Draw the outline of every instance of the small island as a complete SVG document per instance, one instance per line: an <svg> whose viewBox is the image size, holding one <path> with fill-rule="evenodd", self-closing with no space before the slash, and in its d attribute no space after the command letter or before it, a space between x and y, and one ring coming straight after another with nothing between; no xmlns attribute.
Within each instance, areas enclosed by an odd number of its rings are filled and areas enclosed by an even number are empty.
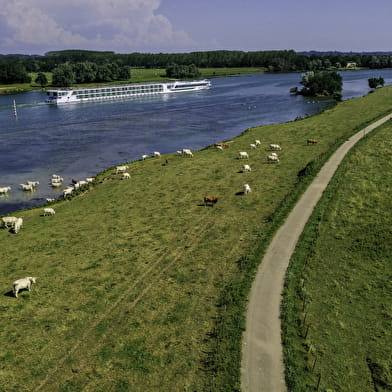
<svg viewBox="0 0 392 392"><path fill-rule="evenodd" d="M300 95L316 97L332 97L336 100L341 100L342 96L342 76L335 71L324 71L318 72L310 71L302 74L302 78L300 83L305 87L299 90L297 86L290 89L290 93Z"/></svg>

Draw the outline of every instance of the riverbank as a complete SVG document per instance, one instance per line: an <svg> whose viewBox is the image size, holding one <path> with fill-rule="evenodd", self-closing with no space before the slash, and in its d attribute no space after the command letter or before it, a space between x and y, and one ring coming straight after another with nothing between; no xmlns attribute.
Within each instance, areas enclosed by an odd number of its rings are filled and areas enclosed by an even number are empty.
<svg viewBox="0 0 392 392"><path fill-rule="evenodd" d="M17 389L25 385L36 385L34 392L70 389L87 391L106 390L115 385L119 390L154 391L186 389L222 391L239 387L241 342L247 294L266 244L319 166L334 149L366 123L390 110L392 105L392 89L385 88L363 98L346 101L316 116L298 121L252 128L232 140L229 147L220 152L212 146L196 152L191 159L172 154L129 163L130 181L113 174L114 168L103 171L87 192L82 192L70 201L58 201L52 205L56 212L55 217L42 217L40 208L15 213L24 218L24 228L16 235L4 230L0 232L3 254L0 281L4 288L23 275L37 276L38 280L32 291L22 293L18 299L6 296L4 313L7 329L0 331L0 342L8 354L4 364L1 388ZM267 164L269 143L279 143L282 147L279 165ZM252 173L241 173L243 161L238 160L238 151L249 151ZM214 207L204 206L204 195L218 196L218 203ZM263 142L259 148L251 151L249 146L256 138ZM248 183L253 191L247 195L241 194L243 183ZM305 142L308 137L319 139L319 144L308 146Z"/></svg>
<svg viewBox="0 0 392 392"><path fill-rule="evenodd" d="M113 82L85 84L76 84L72 87L82 87L97 86L147 82L164 81L171 80L166 77L166 73L165 69L160 69L131 68L131 80ZM201 78L210 78L239 75L248 74L264 73L265 69L257 67L248 67L244 68L200 68ZM43 89L40 85L34 82L37 76L37 73L30 73L33 82L29 83L8 85L0 85L0 94L12 94ZM57 88L51 86L52 77L50 72L46 72L46 76L48 81L48 85L44 87L44 90L52 88Z"/></svg>

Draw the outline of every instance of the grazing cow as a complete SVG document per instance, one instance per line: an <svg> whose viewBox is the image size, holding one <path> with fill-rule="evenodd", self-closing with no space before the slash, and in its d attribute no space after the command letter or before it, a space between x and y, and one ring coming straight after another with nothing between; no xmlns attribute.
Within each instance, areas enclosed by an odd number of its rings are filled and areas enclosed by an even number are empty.
<svg viewBox="0 0 392 392"><path fill-rule="evenodd" d="M270 144L270 150L281 150L281 149L280 145L276 144Z"/></svg>
<svg viewBox="0 0 392 392"><path fill-rule="evenodd" d="M129 167L130 166L124 165L122 166L117 166L116 169L116 174L122 173L126 171Z"/></svg>
<svg viewBox="0 0 392 392"><path fill-rule="evenodd" d="M147 154L143 154L145 155L142 155L142 160L144 160L148 158L149 156Z"/></svg>
<svg viewBox="0 0 392 392"><path fill-rule="evenodd" d="M247 165L243 165L242 173L243 172L251 172L251 168L250 166L246 164Z"/></svg>
<svg viewBox="0 0 392 392"><path fill-rule="evenodd" d="M72 194L74 190L74 188L72 187L68 187L64 189L63 193L63 197L67 197L67 196Z"/></svg>
<svg viewBox="0 0 392 392"><path fill-rule="evenodd" d="M251 192L251 189L249 185L248 184L244 184L243 187L243 192L245 195Z"/></svg>
<svg viewBox="0 0 392 392"><path fill-rule="evenodd" d="M86 181L89 183L93 182L95 179L94 177L89 177L85 179L87 180Z"/></svg>
<svg viewBox="0 0 392 392"><path fill-rule="evenodd" d="M160 157L161 156L160 152L156 151L153 153L154 157Z"/></svg>
<svg viewBox="0 0 392 392"><path fill-rule="evenodd" d="M20 184L21 187L23 191L31 191L33 190L33 186L30 184Z"/></svg>
<svg viewBox="0 0 392 392"><path fill-rule="evenodd" d="M27 181L27 184L32 186L33 188L37 187L38 184L39 186L39 181Z"/></svg>
<svg viewBox="0 0 392 392"><path fill-rule="evenodd" d="M17 219L14 225L14 233L16 233L16 235L23 226L23 219L21 218L17 218Z"/></svg>
<svg viewBox="0 0 392 392"><path fill-rule="evenodd" d="M42 215L47 216L47 215L51 216L54 216L55 214L55 210L52 208L44 208L44 214Z"/></svg>
<svg viewBox="0 0 392 392"><path fill-rule="evenodd" d="M187 149L185 149L182 151L182 155L185 157L193 157L193 152L192 154L191 150Z"/></svg>
<svg viewBox="0 0 392 392"><path fill-rule="evenodd" d="M123 173L122 179L125 180L126 179L130 179L130 177L131 177L129 173Z"/></svg>
<svg viewBox="0 0 392 392"><path fill-rule="evenodd" d="M307 139L307 144L316 144L319 142L315 139Z"/></svg>
<svg viewBox="0 0 392 392"><path fill-rule="evenodd" d="M3 226L4 228L8 228L9 227L8 224L10 224L12 228L13 226L14 228L15 222L16 222L18 218L13 216L8 216L10 217L2 217Z"/></svg>
<svg viewBox="0 0 392 392"><path fill-rule="evenodd" d="M247 152L239 152L239 159L249 159L249 156Z"/></svg>
<svg viewBox="0 0 392 392"><path fill-rule="evenodd" d="M11 187L9 186L5 187L0 187L0 194L6 194L10 189L11 191Z"/></svg>
<svg viewBox="0 0 392 392"><path fill-rule="evenodd" d="M252 143L251 145L250 143L250 148L252 149L256 149L257 145L256 147L256 144Z"/></svg>
<svg viewBox="0 0 392 392"><path fill-rule="evenodd" d="M204 204L206 205L210 205L214 206L217 203L218 199L217 197L209 196L204 196Z"/></svg>
<svg viewBox="0 0 392 392"><path fill-rule="evenodd" d="M279 158L277 156L273 155L270 155L267 157L267 161L270 163L277 163L279 162Z"/></svg>
<svg viewBox="0 0 392 392"><path fill-rule="evenodd" d="M36 278L34 277L25 277L27 278L20 279L13 282L13 293L16 298L18 297L18 292L23 289L27 289L29 292L31 289L31 287L33 283L36 283Z"/></svg>
<svg viewBox="0 0 392 392"><path fill-rule="evenodd" d="M261 144L260 140L256 139L254 143L256 146L262 145Z"/></svg>

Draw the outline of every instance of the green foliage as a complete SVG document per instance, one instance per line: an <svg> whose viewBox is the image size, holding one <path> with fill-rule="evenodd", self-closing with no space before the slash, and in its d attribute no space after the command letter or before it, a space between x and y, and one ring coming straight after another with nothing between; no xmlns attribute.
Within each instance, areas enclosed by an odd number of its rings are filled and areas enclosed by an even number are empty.
<svg viewBox="0 0 392 392"><path fill-rule="evenodd" d="M200 77L201 73L200 72L194 64L188 65L190 66L184 65L172 64L166 68L166 76L169 78L183 79L192 78L196 78Z"/></svg>
<svg viewBox="0 0 392 392"><path fill-rule="evenodd" d="M45 87L48 83L48 82L47 78L45 74L41 72L40 71L34 81L42 87Z"/></svg>
<svg viewBox="0 0 392 392"><path fill-rule="evenodd" d="M75 83L80 84L110 82L120 80L128 80L130 77L129 67L125 66L120 66L116 63L110 63L96 64L87 60L86 62L70 63L62 64L53 70L53 86L59 86L68 87Z"/></svg>
<svg viewBox="0 0 392 392"><path fill-rule="evenodd" d="M75 74L73 70L73 66L69 63L65 63L60 65L56 68L53 70L52 79L52 84L53 86L64 87L69 87L73 85L71 84L74 84L76 80Z"/></svg>
<svg viewBox="0 0 392 392"><path fill-rule="evenodd" d="M334 96L339 97L335 94L341 94L342 88L342 76L335 71L329 71L315 72L311 71L306 73L302 75L301 84L305 87L300 90L301 95L312 96Z"/></svg>
<svg viewBox="0 0 392 392"><path fill-rule="evenodd" d="M383 78L381 77L378 78L374 77L368 79L368 83L369 87L374 89L378 87L379 86L383 87L385 82Z"/></svg>
<svg viewBox="0 0 392 392"><path fill-rule="evenodd" d="M26 70L25 66L20 62L0 62L0 84L28 83L30 83L31 79Z"/></svg>

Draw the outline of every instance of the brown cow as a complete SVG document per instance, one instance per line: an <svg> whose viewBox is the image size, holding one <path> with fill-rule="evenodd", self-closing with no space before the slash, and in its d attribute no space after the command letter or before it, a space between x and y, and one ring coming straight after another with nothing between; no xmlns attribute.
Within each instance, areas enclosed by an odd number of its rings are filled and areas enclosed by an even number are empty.
<svg viewBox="0 0 392 392"><path fill-rule="evenodd" d="M220 147L224 148L229 147L229 144L221 142L219 143L215 143L215 147Z"/></svg>
<svg viewBox="0 0 392 392"><path fill-rule="evenodd" d="M315 139L307 139L307 144L316 144L319 142Z"/></svg>
<svg viewBox="0 0 392 392"><path fill-rule="evenodd" d="M209 196L204 196L204 204L207 205L209 204L213 206L217 203L218 199L217 197Z"/></svg>

